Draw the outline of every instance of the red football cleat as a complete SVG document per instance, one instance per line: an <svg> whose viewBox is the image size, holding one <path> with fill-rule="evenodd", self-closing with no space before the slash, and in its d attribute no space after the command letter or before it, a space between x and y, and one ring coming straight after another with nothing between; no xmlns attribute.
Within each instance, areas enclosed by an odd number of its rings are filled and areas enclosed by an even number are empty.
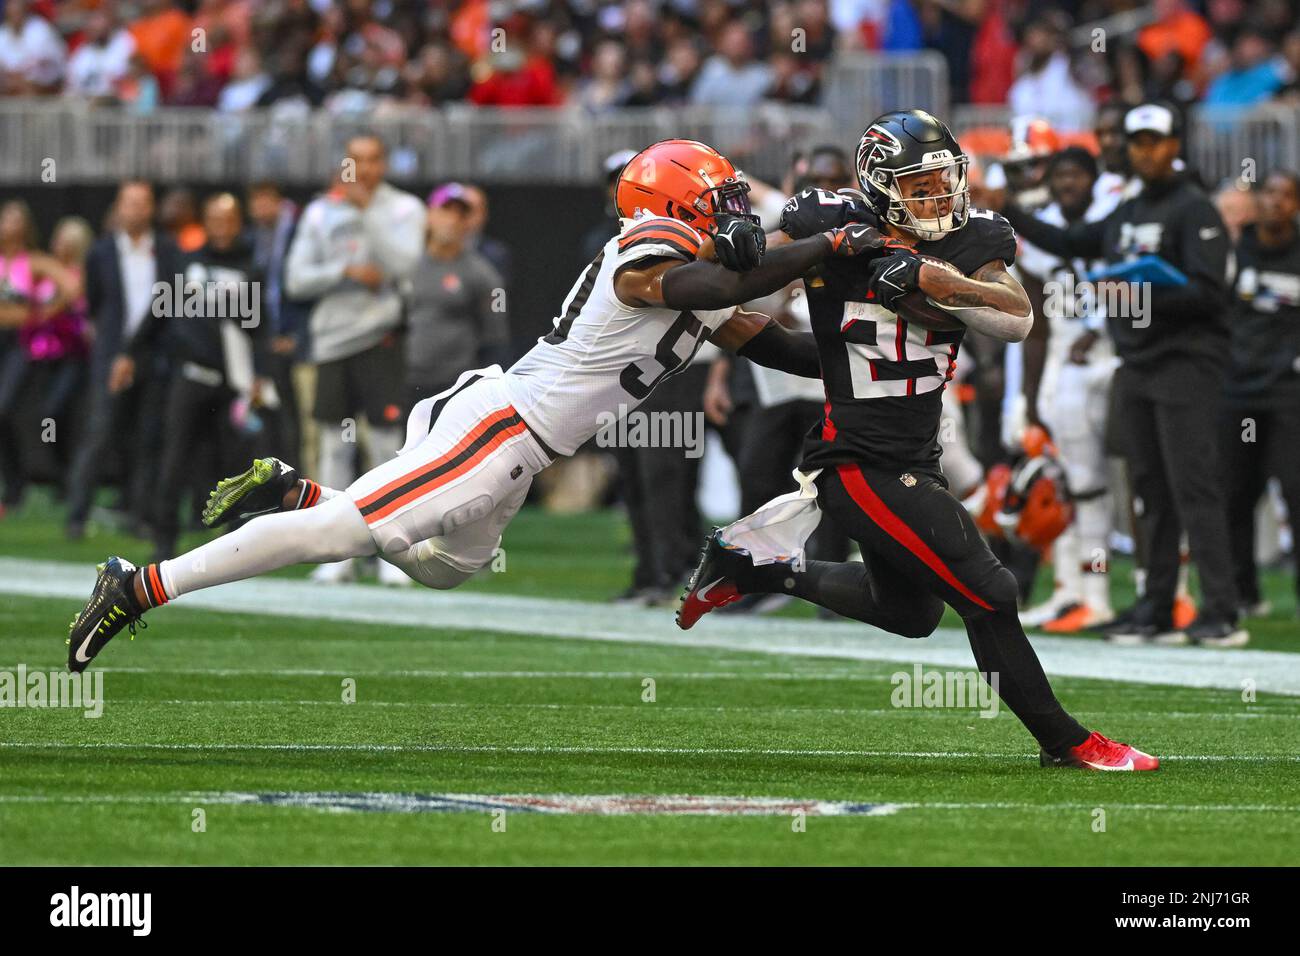
<svg viewBox="0 0 1300 956"><path fill-rule="evenodd" d="M1046 767L1074 767L1105 771L1147 771L1159 769L1159 758L1144 753L1129 745L1111 740L1097 732L1092 732L1084 742L1068 750L1065 756L1054 757L1043 750L1040 755L1040 765Z"/></svg>
<svg viewBox="0 0 1300 956"><path fill-rule="evenodd" d="M739 600L742 594L736 581L727 571L738 572L741 564L749 565L747 553L727 548L720 538L719 531L715 530L707 538L700 561L684 591L681 603L676 615L676 623L682 630L688 630L705 614Z"/></svg>

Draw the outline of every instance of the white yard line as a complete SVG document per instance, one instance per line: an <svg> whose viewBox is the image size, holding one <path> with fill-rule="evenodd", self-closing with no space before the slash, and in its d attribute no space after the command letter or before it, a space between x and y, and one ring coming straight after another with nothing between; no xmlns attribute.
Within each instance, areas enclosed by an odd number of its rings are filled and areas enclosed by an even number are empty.
<svg viewBox="0 0 1300 956"><path fill-rule="evenodd" d="M843 757L929 759L1001 759L1025 761L1033 755L1027 751L1018 753L929 751L894 751L838 749L712 747L593 746L565 745L366 743L345 744L322 743L192 743L130 742L0 741L0 750L139 750L235 752L239 751L421 753L483 754L498 753L512 754L643 755ZM1288 754L1263 755L1217 754L1162 755L1161 761L1268 763L1300 763L1300 755Z"/></svg>
<svg viewBox="0 0 1300 956"><path fill-rule="evenodd" d="M586 795L582 794L524 795L453 794L390 792L366 792L352 793L318 792L177 791L160 793L87 795L0 795L0 804L57 804L90 805L98 804L267 805L305 809L337 809L341 803L359 806L368 803L367 809L411 809L421 801L445 800L463 804L459 809L492 809L494 803L529 797L576 803L614 800L667 804L675 802L750 802L760 809L764 804L778 812L797 804L830 807L859 804L872 807L874 812L865 815L888 815L899 810L968 811L1037 811L1041 812L1092 811L1100 806L1112 810L1213 813L1300 813L1300 805L1248 804L1195 804L1104 802L1046 803L1012 802L938 802L918 801L873 803L869 801L827 801L790 797L754 797L641 794Z"/></svg>
<svg viewBox="0 0 1300 956"><path fill-rule="evenodd" d="M669 611L619 607L585 602L466 592L435 592L417 588L393 589L370 585L327 585L298 580L256 579L182 596L177 605L211 610L314 619L502 633L581 640L729 650L815 658L834 658L969 669L974 665L964 632L944 628L923 641L906 640L857 623L809 621L711 615L688 634L676 629ZM1147 647L1123 648L1075 638L1036 637L1033 642L1049 675L1240 691L1246 681L1259 693L1300 696L1300 654L1266 651ZM72 563L0 558L0 594L84 600L93 582L93 567ZM150 617L159 619L159 640L163 639L165 610ZM64 621L51 621L51 638L60 634Z"/></svg>

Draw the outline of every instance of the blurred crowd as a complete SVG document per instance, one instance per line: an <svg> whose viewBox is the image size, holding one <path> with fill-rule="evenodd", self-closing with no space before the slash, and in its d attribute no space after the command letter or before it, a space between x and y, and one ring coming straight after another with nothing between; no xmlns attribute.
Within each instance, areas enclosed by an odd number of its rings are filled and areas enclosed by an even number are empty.
<svg viewBox="0 0 1300 956"><path fill-rule="evenodd" d="M1010 104L1015 112L1045 115L1063 129L1087 128L1094 103L1115 97L1244 106L1272 98L1300 101L1300 22L1296 0L1160 0L1144 5L1124 0L646 0L134 0L6 0L0 30L0 79L7 95L61 95L148 112L161 105L208 107L233 112L264 108L364 111L387 105L435 106L453 102L500 106L579 105L591 110L650 105L713 104L735 108L766 100L808 104L820 99L827 62L839 52L936 50L945 56L954 103Z"/></svg>

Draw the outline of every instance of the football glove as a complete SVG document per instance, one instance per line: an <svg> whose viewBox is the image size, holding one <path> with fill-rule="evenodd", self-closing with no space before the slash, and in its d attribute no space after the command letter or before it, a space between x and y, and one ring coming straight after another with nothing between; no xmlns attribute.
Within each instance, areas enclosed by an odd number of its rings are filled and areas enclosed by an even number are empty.
<svg viewBox="0 0 1300 956"><path fill-rule="evenodd" d="M839 193L820 188L809 188L788 199L783 209L779 228L793 239L807 238L828 228L856 221L860 222L869 220L869 210L851 193L843 192Z"/></svg>
<svg viewBox="0 0 1300 956"><path fill-rule="evenodd" d="M874 227L863 223L852 223L826 231L821 234L830 242L830 256L849 257L874 253L883 253L897 242L887 237Z"/></svg>
<svg viewBox="0 0 1300 956"><path fill-rule="evenodd" d="M873 302L893 311L897 300L908 293L919 288L918 282L922 259L912 252L900 250L872 261L867 267L868 277L868 294Z"/></svg>
<svg viewBox="0 0 1300 956"><path fill-rule="evenodd" d="M719 213L715 218L716 228L713 238L718 262L728 270L739 272L749 271L759 265L765 252L766 238L761 226L744 217Z"/></svg>

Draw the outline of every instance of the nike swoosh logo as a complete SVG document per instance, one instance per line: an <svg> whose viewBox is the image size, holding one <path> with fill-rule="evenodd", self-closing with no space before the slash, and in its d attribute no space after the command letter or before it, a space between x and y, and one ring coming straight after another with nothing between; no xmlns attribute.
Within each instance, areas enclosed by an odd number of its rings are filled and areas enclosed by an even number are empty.
<svg viewBox="0 0 1300 956"><path fill-rule="evenodd" d="M890 285L899 290L903 290L903 287L889 280L889 277L905 268L905 263L899 263L881 273L880 281Z"/></svg>
<svg viewBox="0 0 1300 956"><path fill-rule="evenodd" d="M1207 227L1199 230L1199 235L1200 239L1207 241L1218 235L1219 231L1217 227Z"/></svg>
<svg viewBox="0 0 1300 956"><path fill-rule="evenodd" d="M1092 762L1084 761L1088 766L1098 770L1109 771L1128 771L1133 769L1133 760L1132 755L1128 756L1123 764L1115 766L1105 765Z"/></svg>
<svg viewBox="0 0 1300 956"><path fill-rule="evenodd" d="M278 511L279 507L272 507L252 512L241 512L239 516L242 519L250 519L250 518Z"/></svg>
<svg viewBox="0 0 1300 956"><path fill-rule="evenodd" d="M697 592L697 599L703 601L707 601L709 592L715 587L724 581L726 578L720 577L709 584Z"/></svg>
<svg viewBox="0 0 1300 956"><path fill-rule="evenodd" d="M85 655L85 653L98 628L104 622L102 617L89 634L75 653L75 660L81 663L88 663L92 658Z"/></svg>

